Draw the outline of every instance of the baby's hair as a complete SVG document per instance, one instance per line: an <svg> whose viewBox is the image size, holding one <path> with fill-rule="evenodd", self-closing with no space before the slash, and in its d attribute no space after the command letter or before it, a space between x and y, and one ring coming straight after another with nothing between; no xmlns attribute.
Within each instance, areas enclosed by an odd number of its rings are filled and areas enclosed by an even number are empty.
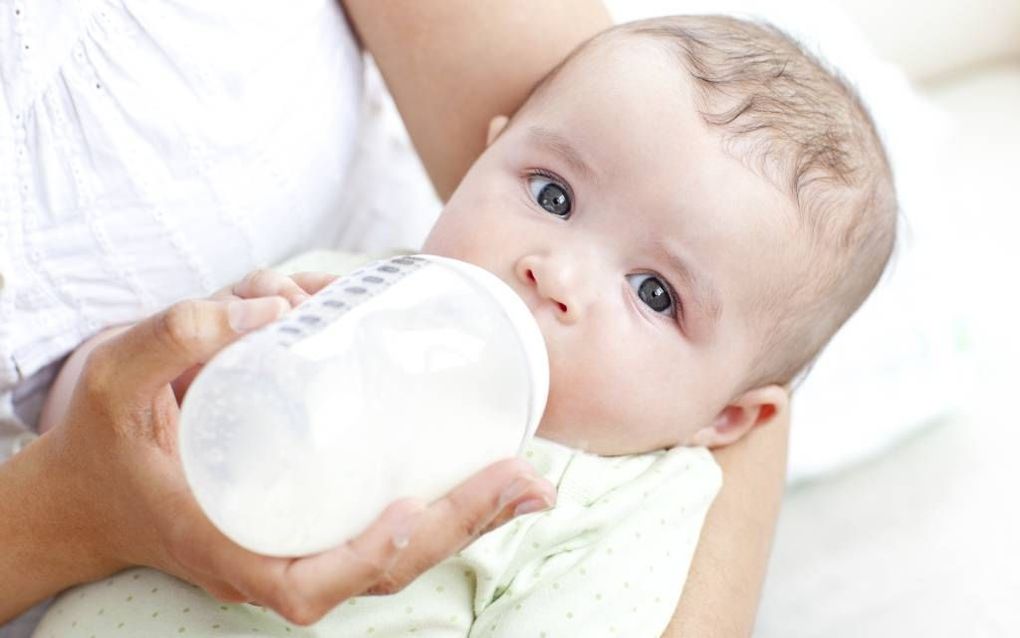
<svg viewBox="0 0 1020 638"><path fill-rule="evenodd" d="M796 246L774 246L773 250L802 252L802 268L792 282L778 282L760 289L756 305L762 344L743 389L774 383L788 385L805 372L832 336L871 293L885 268L895 243L897 204L890 164L871 117L851 85L773 25L725 16L708 15L655 18L621 25L600 34L571 54L534 89L533 97L543 92L560 70L585 49L622 36L634 35L657 38L673 49L681 65L694 80L696 105L705 124L721 130L724 149L789 194L800 214L796 229L807 238Z"/></svg>

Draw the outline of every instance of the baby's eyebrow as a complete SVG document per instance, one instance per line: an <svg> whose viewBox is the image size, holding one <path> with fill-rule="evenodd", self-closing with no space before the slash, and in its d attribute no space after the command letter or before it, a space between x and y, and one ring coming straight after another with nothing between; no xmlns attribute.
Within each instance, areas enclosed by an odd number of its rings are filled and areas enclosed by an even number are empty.
<svg viewBox="0 0 1020 638"><path fill-rule="evenodd" d="M598 182L598 176L573 145L566 137L552 130L537 125L533 125L528 128L529 138L538 145L544 146L563 158L574 170L592 182Z"/></svg>
<svg viewBox="0 0 1020 638"><path fill-rule="evenodd" d="M698 307L698 312L708 319L711 324L717 321L722 311L722 305L718 291L709 277L689 264L675 249L666 242L660 239L655 242L659 250L666 258L672 270L678 274L686 287L693 292L693 304Z"/></svg>

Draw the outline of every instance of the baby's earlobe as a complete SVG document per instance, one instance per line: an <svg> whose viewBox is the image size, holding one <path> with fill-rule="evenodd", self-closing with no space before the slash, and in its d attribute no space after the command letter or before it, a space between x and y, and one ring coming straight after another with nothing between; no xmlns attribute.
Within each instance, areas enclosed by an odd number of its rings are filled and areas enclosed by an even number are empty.
<svg viewBox="0 0 1020 638"><path fill-rule="evenodd" d="M712 447L714 440L713 432L714 428L710 427L706 427L700 429L693 434L685 445L692 447Z"/></svg>

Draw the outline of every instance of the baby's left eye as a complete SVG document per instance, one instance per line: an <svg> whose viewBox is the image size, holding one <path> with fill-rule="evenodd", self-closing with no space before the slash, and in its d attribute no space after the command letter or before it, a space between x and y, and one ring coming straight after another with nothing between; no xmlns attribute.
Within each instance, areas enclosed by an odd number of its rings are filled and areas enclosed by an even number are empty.
<svg viewBox="0 0 1020 638"><path fill-rule="evenodd" d="M637 294L641 301L658 313L671 315L675 313L673 296L668 286L659 277L646 273L627 275L628 281Z"/></svg>
<svg viewBox="0 0 1020 638"><path fill-rule="evenodd" d="M569 216L572 208L571 196L567 187L548 176L541 173L536 173L528 177L529 189L534 200L544 209L548 212L559 217L565 218Z"/></svg>

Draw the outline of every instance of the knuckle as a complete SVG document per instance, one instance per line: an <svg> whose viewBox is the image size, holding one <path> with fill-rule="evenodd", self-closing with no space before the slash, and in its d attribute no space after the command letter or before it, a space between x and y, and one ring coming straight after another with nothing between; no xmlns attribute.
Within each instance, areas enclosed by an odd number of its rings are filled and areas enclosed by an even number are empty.
<svg viewBox="0 0 1020 638"><path fill-rule="evenodd" d="M475 516L465 516L458 521L457 530L461 538L466 541L474 538L480 533L484 526L480 519Z"/></svg>
<svg viewBox="0 0 1020 638"><path fill-rule="evenodd" d="M401 592L421 575L448 557L452 553L453 547L444 543L437 545L405 549L390 565L371 578L372 585L367 592L374 595L389 595ZM467 543L456 543L459 546Z"/></svg>
<svg viewBox="0 0 1020 638"><path fill-rule="evenodd" d="M293 596L288 596L283 600L278 602L279 604L273 606L281 616L285 617L288 621L301 626L307 626L313 624L323 616L324 612L319 610L318 607Z"/></svg>
<svg viewBox="0 0 1020 638"><path fill-rule="evenodd" d="M193 300L177 302L161 315L157 332L165 345L177 351L187 351L199 338L201 334L201 315L198 303Z"/></svg>
<svg viewBox="0 0 1020 638"><path fill-rule="evenodd" d="M397 549L393 544L388 542L379 547L363 548L361 543L353 541L348 541L347 548L349 554L359 565L360 569L368 579L375 581L384 577L395 556Z"/></svg>
<svg viewBox="0 0 1020 638"><path fill-rule="evenodd" d="M258 295L274 289L279 286L281 276L269 269L262 268L251 272L246 278L248 284L252 293Z"/></svg>
<svg viewBox="0 0 1020 638"><path fill-rule="evenodd" d="M411 579L404 577L399 577L389 572L385 572L373 585L369 591L375 595L391 595L401 592L409 583Z"/></svg>
<svg viewBox="0 0 1020 638"><path fill-rule="evenodd" d="M294 586L286 579L271 578L264 584L265 590L264 594L259 597L261 601L292 623L304 626L313 623L321 617L322 613L317 613L317 609L310 603L299 587Z"/></svg>
<svg viewBox="0 0 1020 638"><path fill-rule="evenodd" d="M489 522L490 517L488 511L482 511L472 504L469 499L462 498L458 495L452 495L449 501L449 505L456 523L456 529L462 539L466 541L477 537ZM490 504L493 509L497 507L498 502L494 501Z"/></svg>
<svg viewBox="0 0 1020 638"><path fill-rule="evenodd" d="M388 566L391 562L395 550L390 549L377 556L371 556L364 559L367 566L370 577L376 580L387 578L388 573Z"/></svg>
<svg viewBox="0 0 1020 638"><path fill-rule="evenodd" d="M112 380L117 367L109 353L110 348L103 343L88 355L83 366L78 384L85 393L87 400L92 404L104 404L109 397L113 388Z"/></svg>

